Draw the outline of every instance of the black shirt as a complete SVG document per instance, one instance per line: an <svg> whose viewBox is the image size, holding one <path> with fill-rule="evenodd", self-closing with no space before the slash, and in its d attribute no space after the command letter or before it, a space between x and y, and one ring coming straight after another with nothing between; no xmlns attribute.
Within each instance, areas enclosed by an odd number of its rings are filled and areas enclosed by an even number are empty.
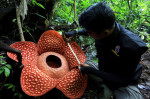
<svg viewBox="0 0 150 99"><path fill-rule="evenodd" d="M103 78L104 81L110 88L115 89L121 87L126 86L130 84L135 84L140 76L141 72L141 67L139 63L140 61L141 56L147 49L146 45L139 37L139 36L126 29L117 23L116 22L116 26L114 32L108 37L102 40L95 40L95 46L97 51L97 55L99 66L99 70L96 70L92 68L81 68L81 71L84 73L91 73Z"/></svg>

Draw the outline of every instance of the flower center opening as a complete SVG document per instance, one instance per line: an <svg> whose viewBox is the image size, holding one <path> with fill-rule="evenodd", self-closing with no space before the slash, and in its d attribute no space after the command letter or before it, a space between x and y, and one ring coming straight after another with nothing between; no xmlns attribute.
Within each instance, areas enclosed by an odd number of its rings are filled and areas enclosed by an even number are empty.
<svg viewBox="0 0 150 99"><path fill-rule="evenodd" d="M49 66L53 68L57 68L61 67L62 64L60 59L56 56L52 55L51 55L46 58L46 62L48 65Z"/></svg>

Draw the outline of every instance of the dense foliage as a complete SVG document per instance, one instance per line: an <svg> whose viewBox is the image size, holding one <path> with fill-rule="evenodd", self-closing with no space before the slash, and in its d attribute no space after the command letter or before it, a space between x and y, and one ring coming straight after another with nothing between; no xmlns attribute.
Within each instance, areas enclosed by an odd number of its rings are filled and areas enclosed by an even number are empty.
<svg viewBox="0 0 150 99"><path fill-rule="evenodd" d="M117 22L124 26L126 28L138 34L147 44L150 48L150 1L148 0L65 0L61 0L58 5L56 10L53 16L53 21L55 21L55 24L69 24L76 20L77 22L78 17L86 8L94 3L101 1L106 2L114 11L116 16ZM74 12L74 5L74 4L76 1L76 7ZM76 11L76 13L77 19L74 15L74 13Z"/></svg>

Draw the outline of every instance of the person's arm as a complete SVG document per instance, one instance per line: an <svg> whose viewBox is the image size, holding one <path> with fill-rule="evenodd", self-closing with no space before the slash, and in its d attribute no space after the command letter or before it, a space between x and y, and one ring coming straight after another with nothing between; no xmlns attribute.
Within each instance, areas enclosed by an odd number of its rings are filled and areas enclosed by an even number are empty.
<svg viewBox="0 0 150 99"><path fill-rule="evenodd" d="M1 41L0 42L0 49L6 51L11 52L17 54L17 58L19 62L19 65L22 65L22 59L21 50L18 50L11 47Z"/></svg>
<svg viewBox="0 0 150 99"><path fill-rule="evenodd" d="M103 79L105 83L105 81L106 81L113 85L115 84L116 86L113 87L120 86L126 86L124 85L128 84L128 78L124 77L120 75L110 73L101 71L99 70L94 69L96 68L88 67L82 67L81 65L80 69L83 74L92 74Z"/></svg>
<svg viewBox="0 0 150 99"><path fill-rule="evenodd" d="M6 44L1 41L0 42L0 49L6 51L18 54L22 52L21 51L16 49L12 48Z"/></svg>
<svg viewBox="0 0 150 99"><path fill-rule="evenodd" d="M87 29L81 29L77 31L73 31L65 32L66 37L74 36L74 35L78 34L79 35L83 35L87 36L88 34L86 30Z"/></svg>
<svg viewBox="0 0 150 99"><path fill-rule="evenodd" d="M94 75L102 78L106 84L111 86L112 85L114 86L112 87L117 87L124 86L128 85L132 80L135 70L140 60L141 56L144 53L140 53L140 51L136 51L135 53L130 52L126 53L125 52L123 56L120 56L120 67L117 68L117 71L121 72L118 74L105 72L103 71L97 70L91 67L87 67L81 66L80 69L82 73L88 74L92 74Z"/></svg>

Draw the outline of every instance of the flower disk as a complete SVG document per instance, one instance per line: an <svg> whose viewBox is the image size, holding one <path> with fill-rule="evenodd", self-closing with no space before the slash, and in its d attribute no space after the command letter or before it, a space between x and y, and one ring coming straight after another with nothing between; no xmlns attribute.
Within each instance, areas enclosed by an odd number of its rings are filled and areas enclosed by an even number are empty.
<svg viewBox="0 0 150 99"><path fill-rule="evenodd" d="M54 52L46 52L42 54L41 54L38 59L37 63L37 67L44 73L50 77L53 78L58 79L62 77L69 72L68 62L67 61L64 56L58 53Z"/></svg>

